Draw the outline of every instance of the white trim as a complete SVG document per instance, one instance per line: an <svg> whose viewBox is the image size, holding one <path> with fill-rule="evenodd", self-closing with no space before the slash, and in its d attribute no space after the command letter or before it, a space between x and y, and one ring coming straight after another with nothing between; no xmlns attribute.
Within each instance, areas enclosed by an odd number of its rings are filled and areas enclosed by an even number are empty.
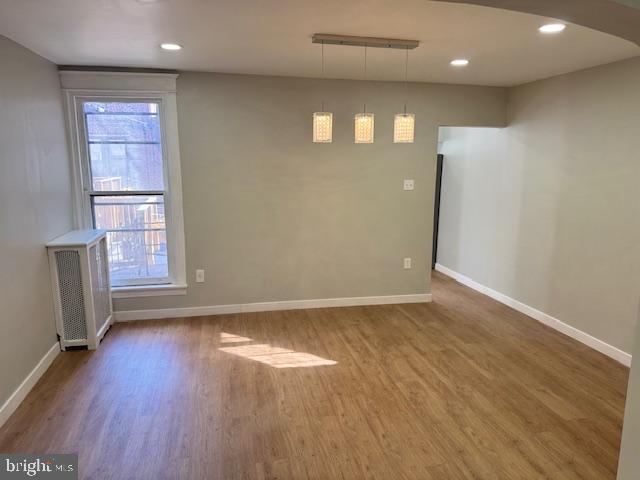
<svg viewBox="0 0 640 480"><path fill-rule="evenodd" d="M166 167L166 178L168 194L165 198L165 210L169 213L167 227L167 243L170 254L169 259L169 271L172 276L172 283L176 285L186 285L187 280L186 273L186 253L184 229L183 198L182 192L181 161L179 143L177 100L175 91L166 94L163 101L164 111L162 116L165 151L167 156Z"/></svg>
<svg viewBox="0 0 640 480"><path fill-rule="evenodd" d="M176 80L179 74L161 73L131 72L80 71L63 70L59 72L62 89L83 89L117 91L151 91L176 92Z"/></svg>
<svg viewBox="0 0 640 480"><path fill-rule="evenodd" d="M454 271L440 264L436 264L435 269L440 272L471 288L492 298L550 327L590 347L628 367L631 365L632 355L625 352L574 327L563 322L556 318L483 285L462 274Z"/></svg>
<svg viewBox="0 0 640 480"><path fill-rule="evenodd" d="M148 297L161 296L186 295L187 291L187 284L164 284L162 285L124 286L111 288L112 298L125 298Z"/></svg>
<svg viewBox="0 0 640 480"><path fill-rule="evenodd" d="M160 104L163 153L165 157L165 187L164 192L165 210L168 214L166 224L167 246L169 253L169 283L178 289L186 286L186 263L182 193L181 168L177 112L176 87L177 74L114 72L63 71L59 72L65 98L68 134L72 160L74 211L76 229L92 228L92 215L89 207L87 182L88 174L84 151L83 123L78 104L84 98L111 100L145 100L156 101ZM166 294L182 294L173 292L169 289L156 289L155 296ZM131 296L152 296L139 293Z"/></svg>
<svg viewBox="0 0 640 480"><path fill-rule="evenodd" d="M64 111L66 120L67 140L68 141L71 164L72 183L71 188L72 192L74 225L76 229L84 229L86 225L84 211L84 197L82 175L82 161L80 157L81 146L79 137L77 133L77 116L75 99L73 94L69 91L63 90L63 97L65 105Z"/></svg>
<svg viewBox="0 0 640 480"><path fill-rule="evenodd" d="M411 295L401 295L385 296L338 298L300 300L221 305L164 309L123 311L115 312L115 320L119 322L141 320L188 317L253 312L320 308L333 307L358 306L431 302L432 298L431 294L415 294Z"/></svg>
<svg viewBox="0 0 640 480"><path fill-rule="evenodd" d="M0 408L0 428L14 412L46 371L60 352L60 346L57 341L42 358L34 368L18 387L5 402Z"/></svg>

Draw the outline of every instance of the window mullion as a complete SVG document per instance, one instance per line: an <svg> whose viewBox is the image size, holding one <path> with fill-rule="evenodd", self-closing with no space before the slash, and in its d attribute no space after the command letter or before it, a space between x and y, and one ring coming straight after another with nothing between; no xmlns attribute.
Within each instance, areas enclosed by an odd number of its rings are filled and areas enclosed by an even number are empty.
<svg viewBox="0 0 640 480"><path fill-rule="evenodd" d="M162 190L138 191L108 191L92 190L87 193L92 197L101 196L141 196L166 195L166 191Z"/></svg>

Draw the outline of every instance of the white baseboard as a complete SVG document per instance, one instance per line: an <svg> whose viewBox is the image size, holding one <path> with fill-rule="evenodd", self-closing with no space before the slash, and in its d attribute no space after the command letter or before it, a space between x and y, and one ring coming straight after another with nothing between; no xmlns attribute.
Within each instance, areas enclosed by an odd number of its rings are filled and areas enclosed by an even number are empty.
<svg viewBox="0 0 640 480"><path fill-rule="evenodd" d="M173 318L253 312L336 307L392 304L432 302L431 294L414 294L412 295L401 295L366 297L336 298L286 301L269 302L193 307L165 309L121 311L114 312L116 322L139 320Z"/></svg>
<svg viewBox="0 0 640 480"><path fill-rule="evenodd" d="M490 288L480 284L468 277L452 270L440 264L436 264L435 269L440 272L471 288L492 298L560 332L604 354L626 366L631 366L632 355L629 354L592 336L545 313Z"/></svg>
<svg viewBox="0 0 640 480"><path fill-rule="evenodd" d="M0 428L15 411L24 399L51 364L60 352L60 346L57 341L42 358L30 373L0 408Z"/></svg>

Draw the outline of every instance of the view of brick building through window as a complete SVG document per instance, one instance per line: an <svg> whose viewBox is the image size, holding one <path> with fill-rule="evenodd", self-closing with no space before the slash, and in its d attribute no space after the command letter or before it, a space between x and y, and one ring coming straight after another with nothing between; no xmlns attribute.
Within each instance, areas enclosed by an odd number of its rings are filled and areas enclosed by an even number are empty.
<svg viewBox="0 0 640 480"><path fill-rule="evenodd" d="M96 102L84 102L84 114L90 170L92 209L94 226L107 231L111 280L114 285L121 285L145 283L167 283L169 274L168 267L164 199L165 195L163 154L158 103Z"/></svg>

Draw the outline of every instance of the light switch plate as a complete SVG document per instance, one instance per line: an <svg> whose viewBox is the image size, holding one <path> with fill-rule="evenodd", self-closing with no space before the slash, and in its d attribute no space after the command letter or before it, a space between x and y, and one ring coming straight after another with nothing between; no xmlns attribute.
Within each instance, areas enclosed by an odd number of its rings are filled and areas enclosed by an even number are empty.
<svg viewBox="0 0 640 480"><path fill-rule="evenodd" d="M412 179L405 179L403 182L403 189L406 191L414 190L414 180Z"/></svg>
<svg viewBox="0 0 640 480"><path fill-rule="evenodd" d="M196 283L204 283L205 279L205 271L202 269L197 269L196 272Z"/></svg>
<svg viewBox="0 0 640 480"><path fill-rule="evenodd" d="M411 269L412 267L412 259L410 258L404 258L404 269Z"/></svg>

